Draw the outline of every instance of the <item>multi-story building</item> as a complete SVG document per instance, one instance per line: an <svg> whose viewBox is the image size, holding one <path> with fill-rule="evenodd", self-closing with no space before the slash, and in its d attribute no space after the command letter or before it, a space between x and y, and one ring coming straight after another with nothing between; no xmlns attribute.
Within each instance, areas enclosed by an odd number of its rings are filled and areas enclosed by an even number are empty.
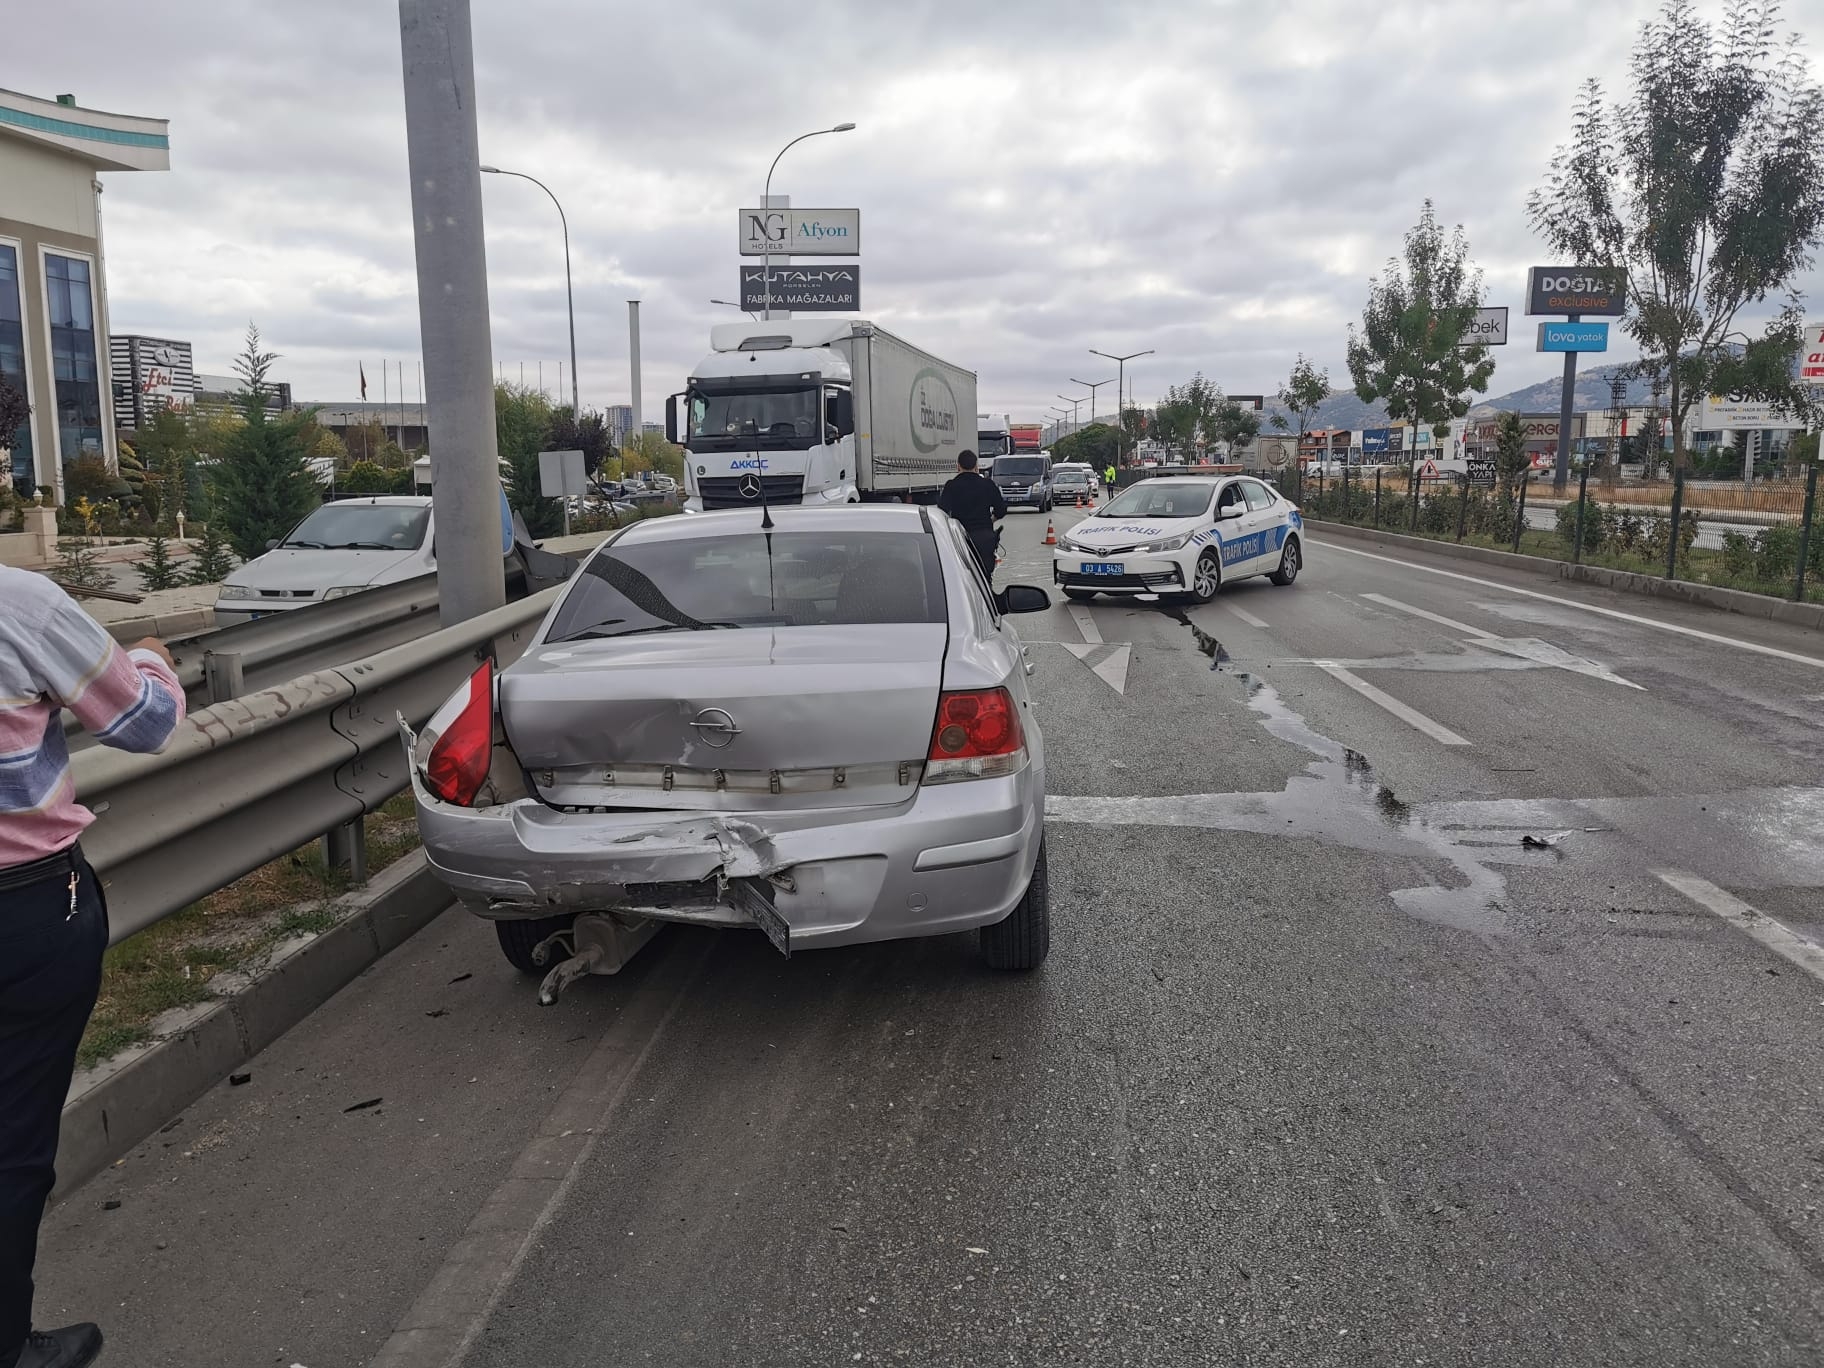
<svg viewBox="0 0 1824 1368"><path fill-rule="evenodd" d="M116 334L109 340L116 425L136 431L147 426L158 412L166 408L185 407L193 402L197 389L191 346L188 342L142 336Z"/></svg>
<svg viewBox="0 0 1824 1368"><path fill-rule="evenodd" d="M608 405L604 414L613 447L618 450L625 445L632 431L633 413L631 405L625 404Z"/></svg>
<svg viewBox="0 0 1824 1368"><path fill-rule="evenodd" d="M0 450L8 451L11 478L18 487L49 486L60 502L64 468L85 456L100 456L111 468L117 464L100 202L102 172L169 169L168 125L165 120L106 113L77 106L72 95L49 100L0 89L0 380L24 394L32 413L18 432L0 434Z"/></svg>

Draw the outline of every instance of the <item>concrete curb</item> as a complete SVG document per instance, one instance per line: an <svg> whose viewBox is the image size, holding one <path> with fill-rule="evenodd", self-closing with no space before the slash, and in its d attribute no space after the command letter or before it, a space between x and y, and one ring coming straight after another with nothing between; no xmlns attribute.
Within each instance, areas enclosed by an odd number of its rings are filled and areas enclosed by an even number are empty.
<svg viewBox="0 0 1824 1368"><path fill-rule="evenodd" d="M200 1004L161 1022L162 1038L130 1050L76 1077L63 1111L55 1197L64 1196L163 1127L223 1077L246 1062L450 906L449 893L432 877L421 849L389 866L366 885L336 901L358 909L327 932L301 937L277 948L266 965L217 1002Z"/></svg>
<svg viewBox="0 0 1824 1368"><path fill-rule="evenodd" d="M213 608L206 608L126 618L103 624L116 641L125 644L140 640L149 636L165 639L179 639L214 630L215 616Z"/></svg>
<svg viewBox="0 0 1824 1368"><path fill-rule="evenodd" d="M1627 593L1662 598L1824 632L1824 604L1800 603L1764 595L1645 574L1553 560L1306 518L1304 526L1321 535L1373 543L1389 549L1433 554L1449 559L1469 561L1548 578L1587 583Z"/></svg>

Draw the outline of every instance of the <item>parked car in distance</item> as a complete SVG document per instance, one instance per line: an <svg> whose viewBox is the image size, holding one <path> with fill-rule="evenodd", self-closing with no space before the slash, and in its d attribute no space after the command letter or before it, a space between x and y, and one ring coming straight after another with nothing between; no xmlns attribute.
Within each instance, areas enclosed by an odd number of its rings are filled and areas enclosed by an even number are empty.
<svg viewBox="0 0 1824 1368"><path fill-rule="evenodd" d="M1094 499L1099 495L1100 486L1087 467L1071 466L1059 466L1054 468L1052 476L1051 493L1054 503L1075 504L1080 499Z"/></svg>
<svg viewBox="0 0 1824 1368"><path fill-rule="evenodd" d="M613 973L664 922L761 929L781 952L977 930L986 961L1000 968L1036 968L1050 946L1044 832L1045 750L1031 707L1024 650L1006 615L1048 607L1044 589L1015 585L991 594L956 523L935 508L906 505L857 505L720 511L639 522L609 536L572 576L521 657L495 678L485 664L415 735L403 725L421 834L433 872L476 914L494 921L503 953L520 970L547 974L541 1001L586 972Z"/></svg>
<svg viewBox="0 0 1824 1368"><path fill-rule="evenodd" d="M435 572L435 511L429 494L351 497L323 504L307 515L284 537L270 542L268 551L236 568L220 586L214 612L217 626L229 626ZM513 548L512 515L503 491L500 496L501 555L510 555Z"/></svg>

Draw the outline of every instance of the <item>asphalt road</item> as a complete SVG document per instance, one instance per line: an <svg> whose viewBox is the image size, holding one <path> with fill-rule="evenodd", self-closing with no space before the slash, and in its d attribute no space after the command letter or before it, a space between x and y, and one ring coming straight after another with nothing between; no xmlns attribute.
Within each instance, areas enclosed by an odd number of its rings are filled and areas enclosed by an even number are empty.
<svg viewBox="0 0 1824 1368"><path fill-rule="evenodd" d="M48 1221L40 1317L104 1320L119 1364L531 1368L535 1365L1146 1364L1800 1365L1824 1360L1824 970L1792 936L1824 939L1824 637L1797 629L1427 557L1317 541L1295 588L1248 582L1189 612L1103 600L1024 619L1051 763L1052 958L1040 973L1008 978L980 968L969 937L777 957L758 935L670 929L619 978L586 980L548 1010L497 956L489 929L453 912L358 981L161 1136L66 1201ZM1003 578L1046 582L1042 516L1015 515Z"/></svg>

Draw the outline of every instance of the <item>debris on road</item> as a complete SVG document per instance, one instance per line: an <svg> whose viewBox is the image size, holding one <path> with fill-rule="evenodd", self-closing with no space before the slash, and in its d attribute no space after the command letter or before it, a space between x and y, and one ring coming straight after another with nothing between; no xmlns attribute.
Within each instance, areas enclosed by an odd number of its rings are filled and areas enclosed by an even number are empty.
<svg viewBox="0 0 1824 1368"><path fill-rule="evenodd" d="M1524 847L1534 849L1553 849L1566 837L1574 833L1569 830L1564 830L1542 837L1536 836L1529 833L1523 836L1520 843Z"/></svg>
<svg viewBox="0 0 1824 1368"><path fill-rule="evenodd" d="M239 1073L231 1073L229 1077L229 1082L231 1086L241 1086L250 1082L252 1077L251 1072L241 1072Z"/></svg>
<svg viewBox="0 0 1824 1368"><path fill-rule="evenodd" d="M441 1007L427 1012L423 1015L433 1019L443 1017L449 1015L449 1009Z"/></svg>
<svg viewBox="0 0 1824 1368"><path fill-rule="evenodd" d="M473 976L472 972L465 972L448 981L450 986L471 979Z"/></svg>
<svg viewBox="0 0 1824 1368"><path fill-rule="evenodd" d="M377 1097L365 1100L344 1108L344 1114L349 1114L366 1110L380 1106L384 1098Z"/></svg>

